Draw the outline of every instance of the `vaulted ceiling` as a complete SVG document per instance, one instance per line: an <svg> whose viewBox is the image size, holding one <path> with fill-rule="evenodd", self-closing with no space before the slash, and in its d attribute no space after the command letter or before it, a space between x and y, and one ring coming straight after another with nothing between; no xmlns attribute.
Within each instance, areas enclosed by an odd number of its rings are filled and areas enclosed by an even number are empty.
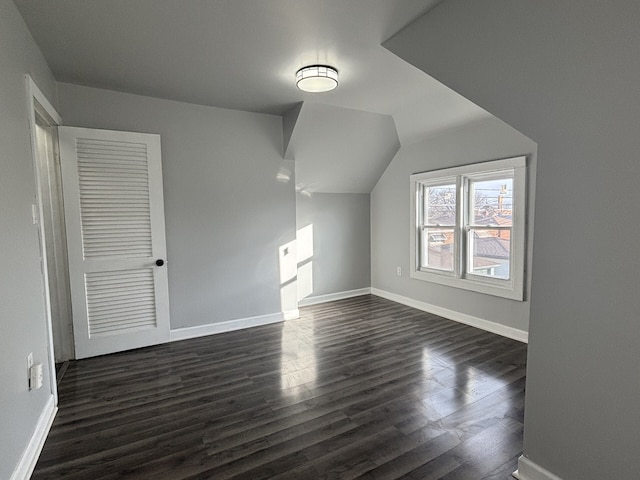
<svg viewBox="0 0 640 480"><path fill-rule="evenodd" d="M285 153L296 162L296 183L315 191L338 192L369 192L401 144L486 115L481 109L385 49L382 42L433 7L441 0L126 0L102 1L71 0L14 0L58 81L204 105L281 115L292 118ZM306 65L319 63L335 66L340 72L340 86L334 91L322 94L302 93L293 84L296 70ZM341 165L337 176L335 165Z"/></svg>

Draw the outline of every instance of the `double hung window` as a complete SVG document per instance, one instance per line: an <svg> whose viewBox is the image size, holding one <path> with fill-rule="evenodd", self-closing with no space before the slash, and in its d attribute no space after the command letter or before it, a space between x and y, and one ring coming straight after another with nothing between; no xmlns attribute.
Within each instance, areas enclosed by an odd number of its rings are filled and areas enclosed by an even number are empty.
<svg viewBox="0 0 640 480"><path fill-rule="evenodd" d="M411 277L418 279L518 300L523 300L525 247L526 205L526 157L517 157L506 159L411 175L412 234L411 239Z"/></svg>

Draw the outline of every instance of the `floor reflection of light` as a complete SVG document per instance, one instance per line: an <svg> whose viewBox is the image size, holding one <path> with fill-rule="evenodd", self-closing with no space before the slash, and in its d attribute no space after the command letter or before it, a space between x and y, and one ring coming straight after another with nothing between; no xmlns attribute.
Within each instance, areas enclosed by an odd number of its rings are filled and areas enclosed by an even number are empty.
<svg viewBox="0 0 640 480"><path fill-rule="evenodd" d="M475 384L475 380L471 374L470 367L456 365L455 388L460 392L467 393L473 390Z"/></svg>
<svg viewBox="0 0 640 480"><path fill-rule="evenodd" d="M494 392L507 385L511 381L507 378L504 378L502 375L498 376L484 372L476 367L467 367L467 374L468 378L463 392L475 398L481 398L489 394Z"/></svg>
<svg viewBox="0 0 640 480"><path fill-rule="evenodd" d="M431 355L428 349L427 348L423 348L422 357L422 371L424 376L429 376L432 372L432 366Z"/></svg>
<svg viewBox="0 0 640 480"><path fill-rule="evenodd" d="M304 394L309 392L308 388L314 388L317 377L317 370L313 328L299 321L291 320L284 323L282 334L281 357L281 390L285 396L295 399L300 399Z"/></svg>
<svg viewBox="0 0 640 480"><path fill-rule="evenodd" d="M421 364L423 380L416 394L424 406L424 415L435 418L441 418L457 410L472 401L470 395L467 394L467 389L473 389L475 380L471 374L468 367L457 365L448 361L436 352L432 352L427 348L423 348Z"/></svg>

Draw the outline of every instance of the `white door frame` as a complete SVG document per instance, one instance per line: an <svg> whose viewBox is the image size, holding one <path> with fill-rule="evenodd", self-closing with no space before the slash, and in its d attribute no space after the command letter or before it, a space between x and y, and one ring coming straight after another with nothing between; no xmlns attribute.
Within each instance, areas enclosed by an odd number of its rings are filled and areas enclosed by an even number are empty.
<svg viewBox="0 0 640 480"><path fill-rule="evenodd" d="M48 116L52 124L56 126L62 123L61 117L32 79L27 73L25 78L27 93L27 103L33 166L36 183L36 206L37 212L34 212L34 223L38 223L38 230L41 248L42 262L41 266L43 275L45 311L47 332L48 346L50 386L55 405L58 406L58 399L53 338L51 310L51 303L49 287L49 274L47 266L47 256L45 232L41 222L44 212L43 201L41 194L42 179L38 167L38 148L36 134L36 108L40 107Z"/></svg>

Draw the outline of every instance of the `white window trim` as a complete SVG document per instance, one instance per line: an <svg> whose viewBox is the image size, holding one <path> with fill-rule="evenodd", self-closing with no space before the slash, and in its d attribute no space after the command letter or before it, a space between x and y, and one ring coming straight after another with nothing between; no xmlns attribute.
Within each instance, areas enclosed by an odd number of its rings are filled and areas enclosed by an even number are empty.
<svg viewBox="0 0 640 480"><path fill-rule="evenodd" d="M515 300L524 301L526 244L527 180L526 169L527 165L526 156L519 156L510 158L414 174L410 176L410 190L411 194L410 211L410 278ZM511 275L509 280L496 279L470 274L464 275L461 255L456 254L454 258L454 271L425 271L419 269L419 242L420 184L431 181L437 184L439 179L456 177L457 194L463 190L462 177L477 178L505 169L514 169L513 183L514 189L513 223L511 235L512 249ZM457 197L457 212L458 224L455 229L456 241L460 249L466 248L463 242L464 228L462 203L466 200L461 196Z"/></svg>

